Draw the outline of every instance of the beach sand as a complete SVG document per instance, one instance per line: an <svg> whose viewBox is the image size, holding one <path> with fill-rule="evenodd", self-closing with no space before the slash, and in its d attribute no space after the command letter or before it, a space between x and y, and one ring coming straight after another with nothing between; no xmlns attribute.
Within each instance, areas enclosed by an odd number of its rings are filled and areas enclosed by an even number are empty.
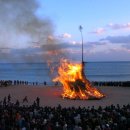
<svg viewBox="0 0 130 130"><path fill-rule="evenodd" d="M62 87L53 87L35 86L24 86L19 85L19 86L0 87L0 100L4 100L2 99L9 94L11 95L11 100L12 102L16 102L17 98L20 102L21 104L25 105L29 104L29 105L33 103L37 96L40 97L40 105L43 106L56 106L59 104L64 107L72 107L72 106L76 107L81 106L81 107L96 106L94 107L103 106L107 106L112 104L117 105L115 104L125 105L130 104L130 87L99 87L99 88L106 96L107 97L100 99L102 100L76 100L62 99L60 95L61 95L62 91ZM28 96L28 99L29 103L25 103L23 104L22 101L25 96Z"/></svg>

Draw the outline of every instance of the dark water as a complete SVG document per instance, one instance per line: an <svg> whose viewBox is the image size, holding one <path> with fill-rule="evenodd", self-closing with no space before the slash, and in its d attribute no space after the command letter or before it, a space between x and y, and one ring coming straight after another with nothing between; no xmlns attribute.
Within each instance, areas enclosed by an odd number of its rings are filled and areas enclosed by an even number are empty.
<svg viewBox="0 0 130 130"><path fill-rule="evenodd" d="M32 82L38 82L43 83L44 81L51 82L51 75L48 66L44 63L0 63L0 80L22 80ZM130 81L130 62L87 62L89 63L85 63L85 73L87 77L90 81Z"/></svg>
<svg viewBox="0 0 130 130"><path fill-rule="evenodd" d="M92 63L87 63L85 69L85 73L89 79L89 80L96 81L130 81L130 62L90 62Z"/></svg>

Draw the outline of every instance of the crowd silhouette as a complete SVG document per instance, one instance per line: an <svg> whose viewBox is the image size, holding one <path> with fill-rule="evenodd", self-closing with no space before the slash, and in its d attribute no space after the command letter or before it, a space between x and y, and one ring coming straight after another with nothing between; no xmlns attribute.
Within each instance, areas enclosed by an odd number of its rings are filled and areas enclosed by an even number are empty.
<svg viewBox="0 0 130 130"><path fill-rule="evenodd" d="M53 83L53 85L51 82L51 84L45 81L43 83L35 82L24 81L18 80L0 80L0 87L5 87L13 85L44 85L45 86L50 85L54 86L58 86L62 85L58 82ZM95 86L116 86L119 87L117 86L126 87L130 87L130 81L91 81L92 85Z"/></svg>
<svg viewBox="0 0 130 130"><path fill-rule="evenodd" d="M28 105L28 104L25 105L17 99L15 103L14 104L11 100L11 96L10 94L6 97L8 98L4 97L4 99L0 101L0 130L130 130L130 104L121 106L118 104L115 106L116 105L112 105L104 107L99 106L98 108L92 107L86 107L80 108L82 107L74 108L76 107L63 108L60 104L56 107L42 106L40 106L40 99L38 96L32 105ZM29 103L28 98L26 95L23 99L23 101Z"/></svg>

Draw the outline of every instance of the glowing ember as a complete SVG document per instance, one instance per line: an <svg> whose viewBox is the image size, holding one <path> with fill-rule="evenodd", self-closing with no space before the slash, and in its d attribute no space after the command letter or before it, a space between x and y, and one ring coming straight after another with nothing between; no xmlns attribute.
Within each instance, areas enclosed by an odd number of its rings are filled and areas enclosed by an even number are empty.
<svg viewBox="0 0 130 130"><path fill-rule="evenodd" d="M71 63L64 59L64 61L62 58L60 65L58 69L58 74L60 75L53 80L53 81L57 81L61 82L61 83L63 86L63 92L62 96L63 98L76 99L99 99L105 96L105 95L100 92L97 88L92 87L91 83L87 80L84 74L83 69L84 66L82 64L72 63Z"/></svg>

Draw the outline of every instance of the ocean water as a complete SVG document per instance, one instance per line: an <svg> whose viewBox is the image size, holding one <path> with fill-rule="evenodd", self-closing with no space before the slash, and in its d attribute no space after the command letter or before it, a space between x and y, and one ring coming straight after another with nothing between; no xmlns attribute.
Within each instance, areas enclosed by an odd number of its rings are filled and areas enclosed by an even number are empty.
<svg viewBox="0 0 130 130"><path fill-rule="evenodd" d="M32 82L36 82L43 83L44 81L51 82L52 82L52 74L50 74L50 70L46 63L0 63L0 80L20 80ZM85 74L90 81L130 81L130 62L89 62L85 63Z"/></svg>

